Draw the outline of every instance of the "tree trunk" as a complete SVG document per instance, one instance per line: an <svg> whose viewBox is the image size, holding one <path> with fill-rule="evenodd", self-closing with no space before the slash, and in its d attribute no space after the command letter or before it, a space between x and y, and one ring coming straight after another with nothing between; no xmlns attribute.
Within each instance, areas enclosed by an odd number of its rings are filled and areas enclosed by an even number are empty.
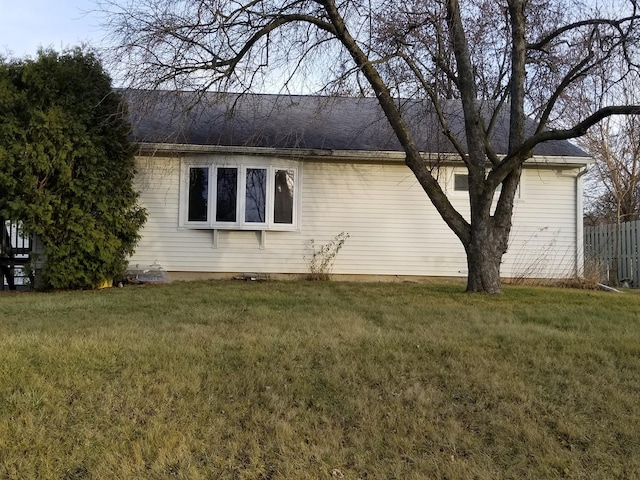
<svg viewBox="0 0 640 480"><path fill-rule="evenodd" d="M467 287L466 291L470 293L480 293L497 294L502 293L500 273L501 261L506 249L502 247L505 243L502 239L496 238L496 233L501 237L500 232L494 232L495 227L481 228L473 228L472 229L471 239L468 245L465 245L468 269ZM491 223L490 219L487 223Z"/></svg>
<svg viewBox="0 0 640 480"><path fill-rule="evenodd" d="M482 191L482 180L476 180L476 186L470 178L471 218L469 241L462 241L466 251L468 271L467 292L472 293L480 293L497 294L502 293L500 273L502 258L507 249L511 223L511 209L504 208L505 203L514 198L510 188L515 181L512 177L503 187L506 191L502 191L494 216L491 215L491 206L493 202L493 191L489 190Z"/></svg>

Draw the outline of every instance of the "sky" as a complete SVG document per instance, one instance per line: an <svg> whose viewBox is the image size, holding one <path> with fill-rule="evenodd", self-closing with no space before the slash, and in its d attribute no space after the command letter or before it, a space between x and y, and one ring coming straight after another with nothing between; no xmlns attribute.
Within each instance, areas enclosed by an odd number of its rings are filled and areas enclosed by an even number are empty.
<svg viewBox="0 0 640 480"><path fill-rule="evenodd" d="M100 29L100 18L98 14L90 12L96 8L93 0L0 0L0 55L21 58L28 56L34 58L39 47L51 47L58 51L65 47L76 46L83 42L98 45L105 33Z"/></svg>
<svg viewBox="0 0 640 480"><path fill-rule="evenodd" d="M0 0L0 54L21 58L27 56L35 57L39 46L52 47L57 50L65 47L78 45L84 41L98 46L104 34L100 27L100 17L95 11L95 0ZM587 0L588 4L599 0ZM600 0L606 4L608 0Z"/></svg>

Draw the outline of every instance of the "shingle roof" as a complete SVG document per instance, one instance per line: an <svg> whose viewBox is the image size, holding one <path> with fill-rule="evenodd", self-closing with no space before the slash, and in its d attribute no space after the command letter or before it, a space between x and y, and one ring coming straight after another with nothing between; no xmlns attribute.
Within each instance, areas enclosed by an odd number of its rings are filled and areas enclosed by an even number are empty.
<svg viewBox="0 0 640 480"><path fill-rule="evenodd" d="M211 93L199 94L195 92L127 90L123 92L128 100L134 138L136 142L228 146L365 151L402 151L399 143L385 118L376 98L361 98L255 94ZM421 151L429 153L454 153L454 147L443 134L432 109L425 103L417 101L404 101L400 107ZM538 155L587 157L585 152L567 141L553 141L537 146L534 153ZM493 138L494 147L498 153L505 153L508 145L508 116L504 115L496 122ZM453 132L460 134L464 131L462 112L458 102L452 101L446 105L446 114Z"/></svg>

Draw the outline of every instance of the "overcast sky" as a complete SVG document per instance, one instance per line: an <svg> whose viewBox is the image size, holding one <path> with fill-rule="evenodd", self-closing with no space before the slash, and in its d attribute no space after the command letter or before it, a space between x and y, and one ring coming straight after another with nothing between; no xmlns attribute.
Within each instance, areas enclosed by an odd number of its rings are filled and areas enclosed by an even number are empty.
<svg viewBox="0 0 640 480"><path fill-rule="evenodd" d="M0 0L0 53L20 58L27 56L34 57L39 47L52 47L57 50L85 42L96 45L100 42L104 34L101 30L99 16L91 12L95 7L93 0Z"/></svg>

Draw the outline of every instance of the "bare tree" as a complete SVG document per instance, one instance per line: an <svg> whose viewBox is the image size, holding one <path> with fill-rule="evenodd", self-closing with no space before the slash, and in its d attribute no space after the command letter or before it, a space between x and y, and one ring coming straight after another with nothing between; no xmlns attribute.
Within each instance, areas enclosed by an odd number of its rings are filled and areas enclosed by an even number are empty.
<svg viewBox="0 0 640 480"><path fill-rule="evenodd" d="M588 197L587 221L594 223L604 222L617 223L640 219L640 116L612 116L605 119L588 131L578 142L595 159L595 164L589 175L587 187ZM612 98L623 104L640 104L640 75L636 72L629 72L614 85L610 85L605 75L593 86L594 92L586 92L579 100L576 110L583 108L585 103L589 106L611 103Z"/></svg>
<svg viewBox="0 0 640 480"><path fill-rule="evenodd" d="M640 219L640 124L637 117L625 117L609 121L605 121L593 128L580 144L596 159L596 163L588 182L589 198L587 213L588 220L594 223L605 222L622 222Z"/></svg>
<svg viewBox="0 0 640 480"><path fill-rule="evenodd" d="M133 2L103 0L101 8L109 13L109 27L117 46L114 51L130 78L141 85L252 90L266 82L280 84L285 90L299 86L299 78L315 78L317 90L374 94L406 154L406 163L440 214L465 247L468 263L467 292L500 293L500 263L508 245L514 202L524 162L531 157L536 146L544 142L579 138L592 126L613 114L640 114L640 106L605 104L564 128L550 128L554 121L564 116L567 99L614 57L626 60L625 74L634 68L638 38L636 0L617 0L614 13L563 0L300 0L145 0ZM436 113L442 128L469 172L470 222L454 208L439 185L431 163L423 157L407 124L402 101L406 98L427 100ZM464 121L464 132L452 131L443 103L446 98L457 98ZM492 136L500 111L510 117L508 146L497 150ZM495 211L491 207L497 188L501 187Z"/></svg>

